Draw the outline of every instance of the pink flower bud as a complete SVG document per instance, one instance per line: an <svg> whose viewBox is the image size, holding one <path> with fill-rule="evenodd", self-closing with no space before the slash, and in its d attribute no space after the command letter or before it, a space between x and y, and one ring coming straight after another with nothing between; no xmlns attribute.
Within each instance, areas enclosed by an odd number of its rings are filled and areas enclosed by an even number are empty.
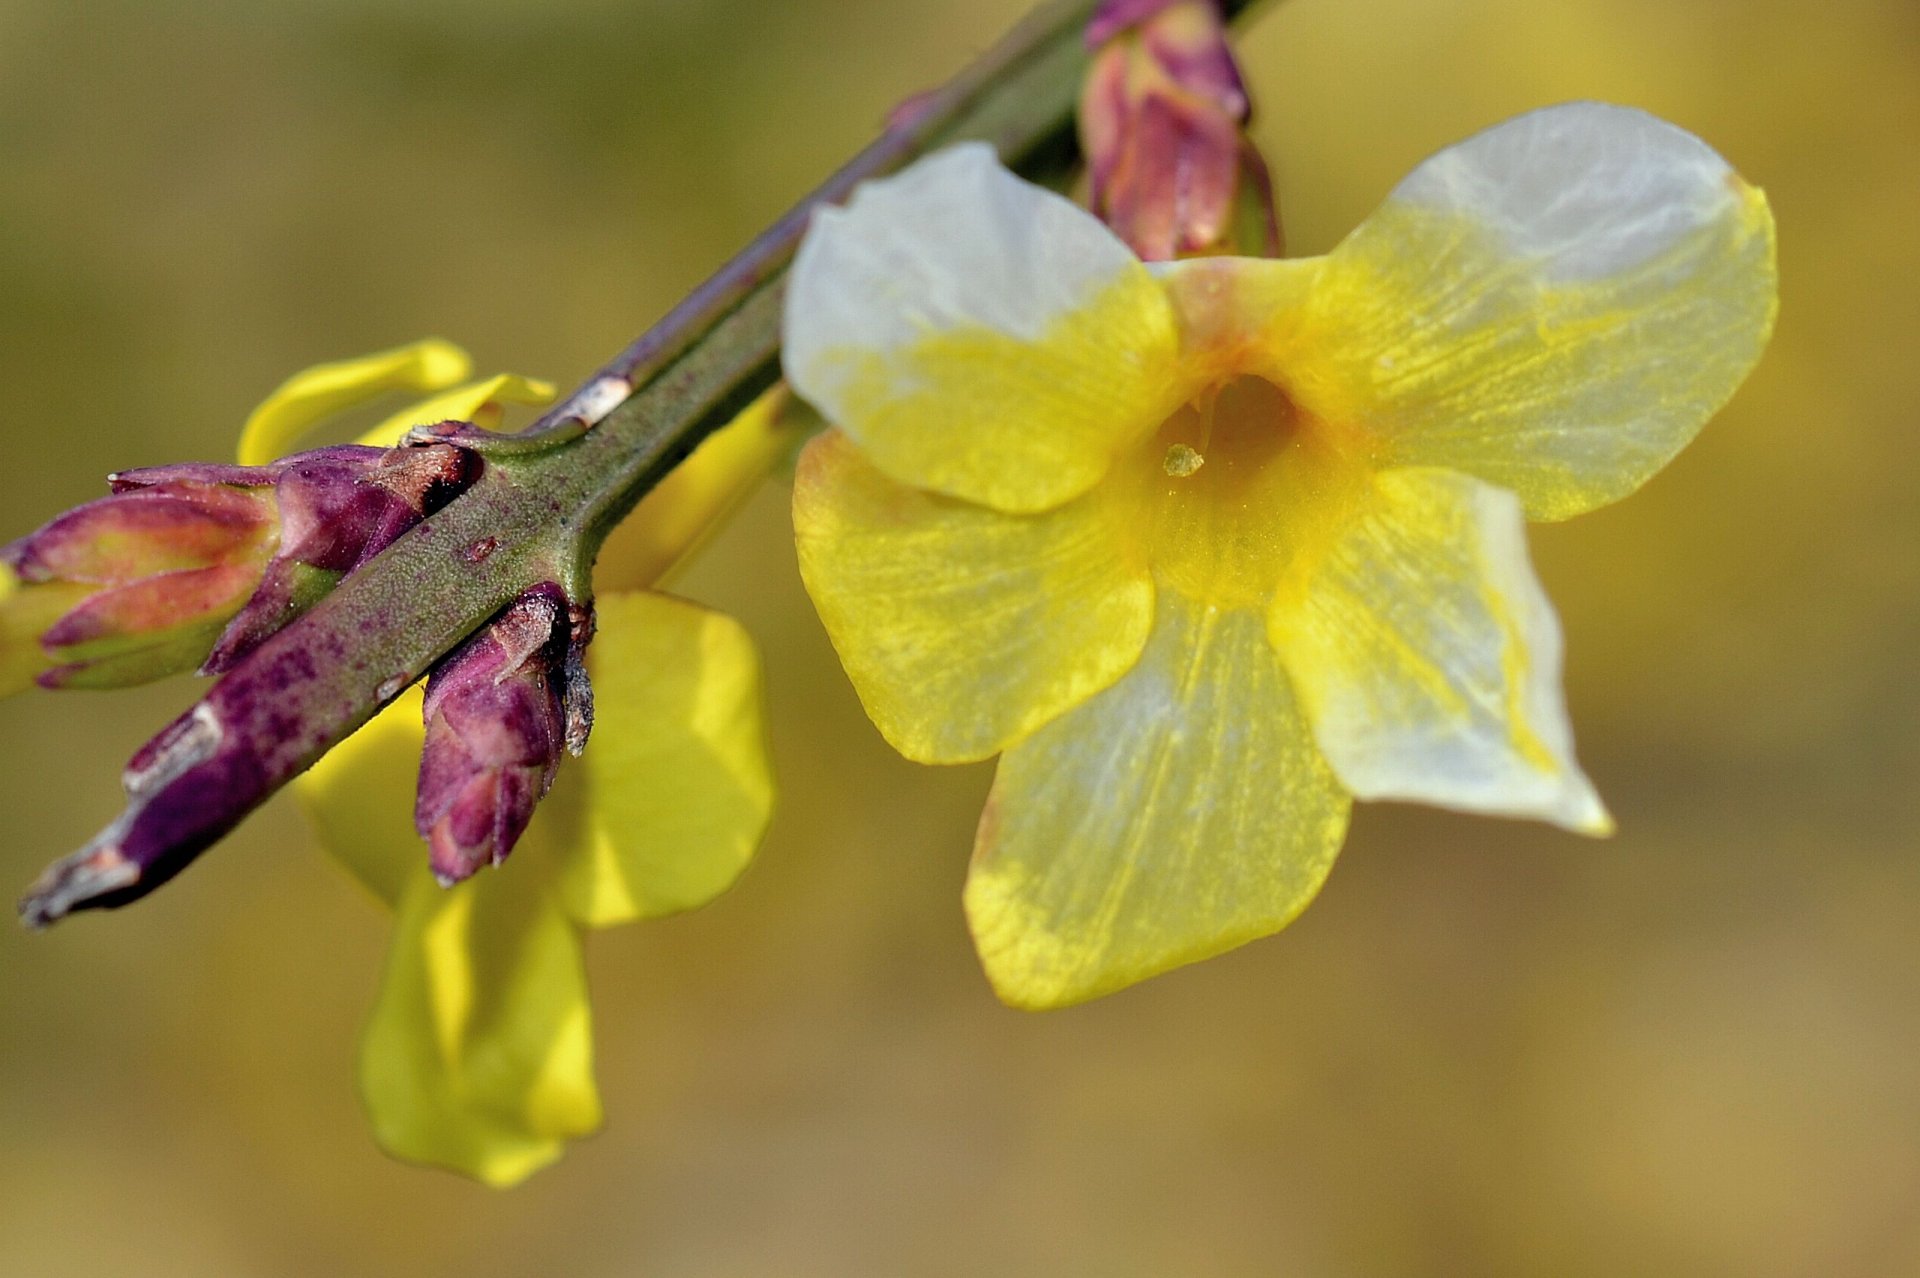
<svg viewBox="0 0 1920 1278"><path fill-rule="evenodd" d="M568 739L568 667L568 603L558 586L547 584L525 592L495 620L441 661L429 677L424 710L426 732L416 802L415 825L428 842L430 866L442 883L450 885L505 859L529 823L536 805L552 783Z"/></svg>
<svg viewBox="0 0 1920 1278"><path fill-rule="evenodd" d="M341 579L472 482L480 462L464 447L436 445L391 450L354 446L318 449L260 467L190 463L123 472L111 477L112 494L64 513L34 533L0 549L0 564L12 572L0 591L0 681L35 679L46 687L115 687L141 683L197 667L218 674L314 603Z"/></svg>
<svg viewBox="0 0 1920 1278"><path fill-rule="evenodd" d="M1278 238L1265 171L1242 132L1250 114L1248 98L1231 53L1220 12L1213 0L1110 0L1097 11L1088 28L1088 40L1099 49L1084 85L1080 108L1082 144L1089 161L1093 209L1146 261L1229 249L1278 252Z"/></svg>
<svg viewBox="0 0 1920 1278"><path fill-rule="evenodd" d="M181 471L153 484L126 489L66 512L32 534L0 549L0 558L18 585L0 601L7 636L15 643L37 643L41 653L6 653L9 667L37 668L37 681L47 687L110 687L143 682L195 666L228 620L254 592L275 543L277 519L272 493L263 476L248 476L238 484Z"/></svg>

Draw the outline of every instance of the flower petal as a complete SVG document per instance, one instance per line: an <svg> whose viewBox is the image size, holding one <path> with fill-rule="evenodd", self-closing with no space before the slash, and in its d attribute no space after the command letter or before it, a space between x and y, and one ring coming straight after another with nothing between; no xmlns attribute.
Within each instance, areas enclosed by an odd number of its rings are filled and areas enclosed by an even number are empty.
<svg viewBox="0 0 1920 1278"><path fill-rule="evenodd" d="M784 365L794 387L865 448L876 465L898 481L1014 511L1045 510L1086 491L1100 478L1116 451L1145 436L1185 397L1176 383L1176 337L1172 313L1162 290L1125 246L1085 210L1007 173L984 143L940 151L894 177L862 186L846 209L820 209L795 261L785 310Z"/></svg>
<svg viewBox="0 0 1920 1278"><path fill-rule="evenodd" d="M562 767L559 781L527 834L555 848L561 866L557 889L572 918L596 928L699 906L730 886L751 858L770 817L774 789L765 753L758 654L743 626L726 616L662 594L607 595L598 600L599 633L588 654L598 713L592 737L578 763Z"/></svg>
<svg viewBox="0 0 1920 1278"><path fill-rule="evenodd" d="M1583 833L1607 834L1612 823L1575 759L1561 689L1561 638L1556 618L1528 563L1522 507L1512 494L1455 472L1416 468L1385 471L1375 477L1373 498L1303 586L1282 596L1270 614L1272 638L1294 680L1321 748L1344 784L1360 798L1413 799L1464 810L1540 818Z"/></svg>
<svg viewBox="0 0 1920 1278"><path fill-rule="evenodd" d="M411 427L452 420L469 422L491 429L498 428L502 406L508 403L537 405L549 403L556 394L556 387L550 383L511 374L503 374L462 385L430 397L394 414L361 436L357 442L363 445L393 447Z"/></svg>
<svg viewBox="0 0 1920 1278"><path fill-rule="evenodd" d="M898 751L921 762L961 762L995 754L1113 682L1138 658L1151 626L1154 592L1147 569L1122 536L1105 488L1042 514L1012 515L899 485L871 465L848 437L831 431L808 445L795 478L795 537L803 579L870 717Z"/></svg>
<svg viewBox="0 0 1920 1278"><path fill-rule="evenodd" d="M389 907L397 909L409 882L426 864L426 847L413 826L414 794L423 744L422 688L418 685L404 692L372 720L326 754L294 782L294 788L322 846L362 885Z"/></svg>
<svg viewBox="0 0 1920 1278"><path fill-rule="evenodd" d="M1520 494L1531 518L1565 518L1627 495L1667 463L1744 380L1767 340L1776 306L1773 225L1764 196L1694 136L1634 109L1580 102L1534 112L1490 129L1426 161L1329 257L1296 335L1297 396L1321 417L1361 422L1376 432L1391 463L1460 469Z"/></svg>
<svg viewBox="0 0 1920 1278"><path fill-rule="evenodd" d="M986 972L1003 1001L1039 1009L1078 1002L1276 931L1297 915L1320 889L1344 835L1350 803L1316 749L1257 613L1204 608L1163 590L1152 637L1137 666L1120 682L1034 734L1003 757L982 821L964 896L968 917Z"/></svg>
<svg viewBox="0 0 1920 1278"><path fill-rule="evenodd" d="M1227 256L1202 256L1150 263L1148 268L1165 289L1178 318L1184 365L1215 385L1243 375L1255 376L1292 389L1300 379L1304 359L1297 335L1300 317L1315 296L1327 258L1273 259Z"/></svg>
<svg viewBox="0 0 1920 1278"><path fill-rule="evenodd" d="M600 1125L601 1111L592 1071L591 1025L579 939L551 895L520 876L494 873L442 890L421 865L407 882L385 978L361 1048L360 1083L379 1142L396 1157L451 1168L498 1187L513 1184L560 1156L566 1139L588 1134Z"/></svg>
<svg viewBox="0 0 1920 1278"><path fill-rule="evenodd" d="M376 354L312 367L292 376L255 408L242 429L238 455L242 465L263 465L291 451L295 440L320 419L390 391L437 392L470 375L471 362L465 351L443 340L429 339Z"/></svg>

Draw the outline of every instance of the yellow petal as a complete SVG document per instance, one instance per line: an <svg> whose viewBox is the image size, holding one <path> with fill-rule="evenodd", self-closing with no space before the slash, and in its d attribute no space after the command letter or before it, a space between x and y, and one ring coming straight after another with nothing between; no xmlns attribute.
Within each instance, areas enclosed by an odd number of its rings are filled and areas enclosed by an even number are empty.
<svg viewBox="0 0 1920 1278"><path fill-rule="evenodd" d="M1214 256L1151 263L1149 269L1165 288L1178 319L1183 367L1198 379L1216 384L1249 374L1289 388L1301 380L1301 345L1296 335L1300 316L1315 294L1327 258L1275 259Z"/></svg>
<svg viewBox="0 0 1920 1278"><path fill-rule="evenodd" d="M819 419L782 384L775 385L726 426L708 438L643 498L630 516L610 534L595 565L594 584L600 592L652 588L666 584L677 570L777 466L782 466L800 439L820 427Z"/></svg>
<svg viewBox="0 0 1920 1278"><path fill-rule="evenodd" d="M416 685L295 780L294 788L323 846L359 882L391 908L397 908L408 883L426 864L426 847L414 829L413 804L423 740L421 688Z"/></svg>
<svg viewBox="0 0 1920 1278"><path fill-rule="evenodd" d="M490 429L498 428L504 403L544 405L554 397L557 389L549 383L508 373L456 387L415 404L393 415L360 437L357 443L390 448L413 426L436 424L443 421L465 421Z"/></svg>
<svg viewBox="0 0 1920 1278"><path fill-rule="evenodd" d="M584 925L596 927L700 906L732 884L755 850L770 815L774 791L764 746L758 654L743 626L723 615L662 594L605 595L598 600L599 633L588 654L596 702L596 724L584 755L568 765L528 833L563 852L558 889L571 915Z"/></svg>
<svg viewBox="0 0 1920 1278"><path fill-rule="evenodd" d="M309 368L288 379L254 410L242 429L238 457L243 465L262 465L291 451L293 443L310 427L330 414L365 402L390 391L437 392L470 375L471 361L463 350L440 339L428 339L385 352Z"/></svg>
<svg viewBox="0 0 1920 1278"><path fill-rule="evenodd" d="M561 1156L565 1140L595 1129L600 1113L592 1072L590 1020L578 941L552 892L550 863L526 839L506 866L444 891L427 871L426 851L412 824L413 791L422 740L420 694L415 688L315 765L295 786L326 847L355 877L398 913L387 969L361 1048L360 1085L379 1143L397 1157L451 1168L495 1185L511 1184Z"/></svg>
<svg viewBox="0 0 1920 1278"><path fill-rule="evenodd" d="M1770 331L1776 303L1773 226L1765 199L1697 138L1635 110L1583 103L1534 112L1480 134L1424 163L1323 265L1318 286L1280 354L1294 369L1287 389L1317 416L1371 428L1387 464L1446 466L1515 491L1533 518L1560 519L1621 498L1659 470L1730 396L1757 360Z"/></svg>
<svg viewBox="0 0 1920 1278"><path fill-rule="evenodd" d="M958 762L992 755L1114 682L1138 657L1151 627L1154 591L1147 571L1125 535L1108 486L1043 514L1012 515L899 485L876 469L846 436L831 431L808 444L796 478L793 508L801 575L869 715L896 750L921 762Z"/></svg>
<svg viewBox="0 0 1920 1278"><path fill-rule="evenodd" d="M1257 613L1200 608L1173 591L1162 591L1152 637L1137 666L1120 682L1038 732L1003 757L981 824L965 892L966 912L987 974L1003 1001L1040 1009L1079 1002L1274 932L1297 915L1320 889L1343 838L1350 803L1315 748Z"/></svg>
<svg viewBox="0 0 1920 1278"><path fill-rule="evenodd" d="M1612 822L1575 761L1561 687L1561 637L1556 618L1528 562L1523 511L1515 496L1456 472L1401 468L1376 475L1371 499L1304 585L1286 592L1271 611L1271 636L1295 681L1317 740L1343 783L1359 797L1413 799L1471 811L1537 817L1590 835L1610 832Z"/></svg>
<svg viewBox="0 0 1920 1278"><path fill-rule="evenodd" d="M587 1134L600 1125L601 1110L592 1072L591 1023L578 937L553 898L538 885L508 871L481 875L450 890L440 888L422 866L411 876L401 900L397 932L380 993L362 1045L360 1083L378 1141L396 1157L454 1169L495 1186L511 1185L560 1156L566 1140Z"/></svg>
<svg viewBox="0 0 1920 1278"><path fill-rule="evenodd" d="M846 209L820 209L795 261L785 312L783 362L793 387L865 448L874 464L899 481L1015 512L1051 508L1091 489L1117 452L1151 433L1182 398L1172 311L1164 292L1128 249L1089 213L1006 172L985 144L968 144L932 155L894 177L864 185Z"/></svg>

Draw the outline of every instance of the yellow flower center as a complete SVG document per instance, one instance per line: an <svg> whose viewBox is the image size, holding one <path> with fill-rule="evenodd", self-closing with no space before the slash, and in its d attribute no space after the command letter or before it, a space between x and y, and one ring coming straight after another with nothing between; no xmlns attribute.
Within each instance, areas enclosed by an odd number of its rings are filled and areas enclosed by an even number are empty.
<svg viewBox="0 0 1920 1278"><path fill-rule="evenodd" d="M1114 474L1122 489L1121 514L1160 584L1196 601L1227 608L1264 608L1290 578L1306 573L1359 497L1368 470L1358 453L1356 432L1305 414L1278 385L1256 376L1235 376L1211 385L1168 418L1156 433L1120 461Z"/></svg>

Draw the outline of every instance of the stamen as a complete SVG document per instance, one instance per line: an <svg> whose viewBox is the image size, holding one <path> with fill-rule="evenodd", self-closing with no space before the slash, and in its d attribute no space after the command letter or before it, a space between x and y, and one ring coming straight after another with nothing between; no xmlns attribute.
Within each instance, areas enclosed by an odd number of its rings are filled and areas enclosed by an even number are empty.
<svg viewBox="0 0 1920 1278"><path fill-rule="evenodd" d="M1210 447L1215 424L1216 410L1222 386L1215 384L1205 389L1195 401L1194 406L1199 416L1201 429L1199 441L1196 452L1203 453Z"/></svg>

